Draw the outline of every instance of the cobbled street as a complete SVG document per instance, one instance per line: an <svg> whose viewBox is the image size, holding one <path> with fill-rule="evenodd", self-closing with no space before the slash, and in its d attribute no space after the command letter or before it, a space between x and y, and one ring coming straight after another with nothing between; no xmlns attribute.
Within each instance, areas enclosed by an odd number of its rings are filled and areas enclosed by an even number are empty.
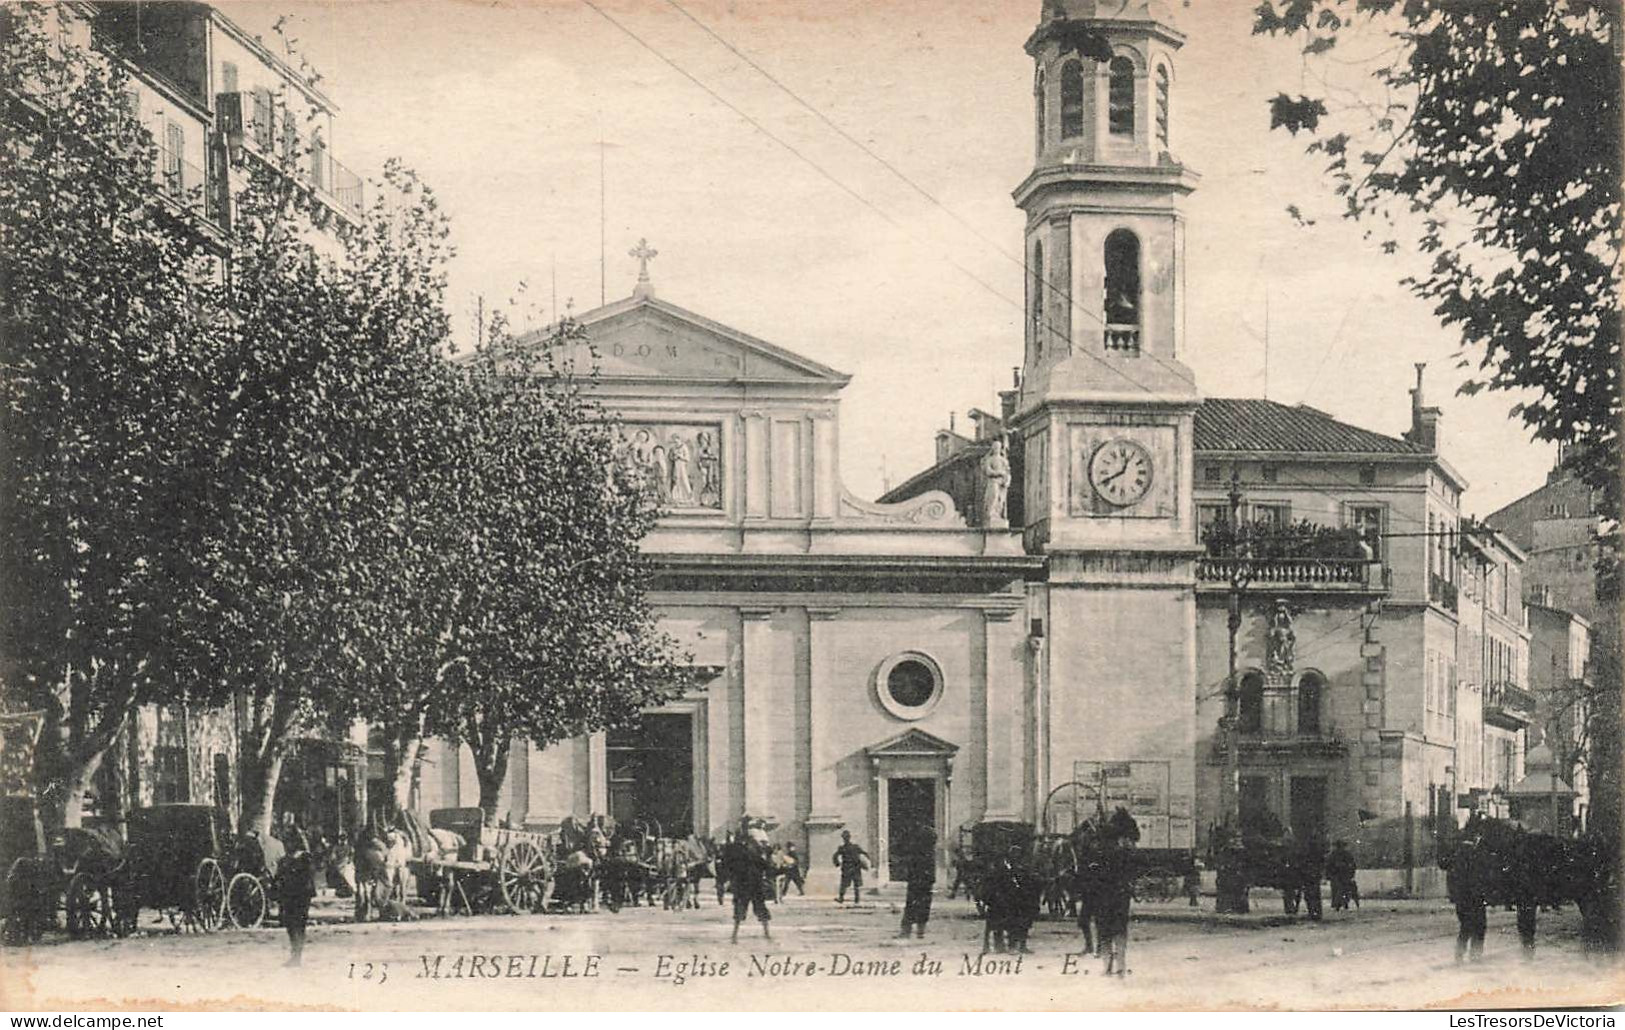
<svg viewBox="0 0 1625 1030"><path fill-rule="evenodd" d="M1353 914L1330 913L1320 925L1279 916L1275 899L1258 893L1252 917L1217 919L1209 897L1198 912L1177 904L1137 905L1127 978L1104 978L1095 957L1075 958L1082 941L1073 925L1041 920L1025 957L981 956L981 926L967 902L940 898L925 941L895 939L900 898L876 896L855 910L826 899L792 898L773 908L773 941L763 941L758 923L746 922L737 945L729 944L730 915L710 898L698 912L633 908L612 914L427 918L405 924L351 924L336 899L322 899L303 969L284 969L285 936L276 928L181 936L159 928L125 941L48 941L32 949L6 949L0 1007L52 1007L54 998L94 998L97 983L146 984L143 996L107 996L106 1005L352 1008L647 1009L1008 1009L1449 1007L1470 1008L1609 1003L1625 998L1619 967L1589 960L1579 947L1577 912L1542 913L1537 958L1521 959L1511 912L1492 910L1484 961L1459 968L1452 959L1455 919L1443 901L1372 901Z"/></svg>

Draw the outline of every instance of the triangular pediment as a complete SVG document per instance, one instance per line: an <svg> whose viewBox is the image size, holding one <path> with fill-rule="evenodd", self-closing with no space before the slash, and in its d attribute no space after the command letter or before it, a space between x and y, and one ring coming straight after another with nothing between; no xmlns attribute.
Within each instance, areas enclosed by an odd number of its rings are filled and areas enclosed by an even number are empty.
<svg viewBox="0 0 1625 1030"><path fill-rule="evenodd" d="M869 758L906 757L951 757L959 750L958 746L920 729L910 729L902 734L866 748L865 753Z"/></svg>
<svg viewBox="0 0 1625 1030"><path fill-rule="evenodd" d="M658 380L670 382L745 382L795 384L839 388L851 377L813 360L661 300L647 297L625 300L589 312L580 317L593 351L576 355L578 367L596 364L601 380Z"/></svg>

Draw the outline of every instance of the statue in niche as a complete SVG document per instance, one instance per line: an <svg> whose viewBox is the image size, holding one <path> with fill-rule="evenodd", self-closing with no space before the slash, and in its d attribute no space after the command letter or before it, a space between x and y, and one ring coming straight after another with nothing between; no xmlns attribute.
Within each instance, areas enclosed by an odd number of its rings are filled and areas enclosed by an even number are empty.
<svg viewBox="0 0 1625 1030"><path fill-rule="evenodd" d="M677 433L673 433L670 439L669 461L670 465L670 500L673 505L684 507L693 507L696 501L691 478L692 452L688 441Z"/></svg>
<svg viewBox="0 0 1625 1030"><path fill-rule="evenodd" d="M1290 611L1284 601L1277 601L1267 635L1266 669L1272 674L1290 677L1295 665L1295 635Z"/></svg>
<svg viewBox="0 0 1625 1030"><path fill-rule="evenodd" d="M708 507L720 507L720 491L719 458L715 442L709 432L700 431L696 438L697 462L700 472L699 504Z"/></svg>
<svg viewBox="0 0 1625 1030"><path fill-rule="evenodd" d="M1008 528L1007 504L1009 487L1011 482L1011 472L1004 439L995 439L981 462L981 470L984 477L984 527L992 529Z"/></svg>

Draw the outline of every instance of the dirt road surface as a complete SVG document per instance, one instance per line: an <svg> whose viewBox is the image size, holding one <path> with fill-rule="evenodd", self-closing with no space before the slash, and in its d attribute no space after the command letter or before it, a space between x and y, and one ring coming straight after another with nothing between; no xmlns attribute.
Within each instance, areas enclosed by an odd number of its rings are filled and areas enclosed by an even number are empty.
<svg viewBox="0 0 1625 1030"><path fill-rule="evenodd" d="M1138 905L1129 952L1130 976L1106 978L1096 957L1078 957L1082 939L1073 925L1041 921L1022 957L981 954L981 925L965 902L939 898L925 941L896 939L900 898L877 897L855 910L826 899L792 898L774 907L771 942L751 920L730 945L730 914L711 899L698 911L674 912L645 908L587 914L427 918L405 924L350 924L340 902L323 898L302 968L285 969L286 937L278 928L182 935L143 922L143 934L129 940L49 941L0 953L0 1009L185 1008L452 1009L1056 1009L1550 1007L1620 1003L1625 997L1620 966L1586 957L1577 939L1577 912L1543 913L1534 960L1522 958L1510 912L1492 910L1484 961L1458 967L1453 958L1455 919L1443 901L1373 901L1354 914L1331 913L1319 924L1268 915L1279 905L1265 895L1255 900L1263 915L1230 922L1179 904Z"/></svg>

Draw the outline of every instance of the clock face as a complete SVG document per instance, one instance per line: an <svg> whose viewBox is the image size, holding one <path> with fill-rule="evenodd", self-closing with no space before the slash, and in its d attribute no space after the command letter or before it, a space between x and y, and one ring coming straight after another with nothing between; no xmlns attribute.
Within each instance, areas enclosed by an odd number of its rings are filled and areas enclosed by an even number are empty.
<svg viewBox="0 0 1625 1030"><path fill-rule="evenodd" d="M1125 439L1115 439L1102 444L1095 452L1089 466L1090 481L1099 495L1109 503L1119 506L1128 506L1140 500L1152 485L1153 465L1150 454L1138 443Z"/></svg>

